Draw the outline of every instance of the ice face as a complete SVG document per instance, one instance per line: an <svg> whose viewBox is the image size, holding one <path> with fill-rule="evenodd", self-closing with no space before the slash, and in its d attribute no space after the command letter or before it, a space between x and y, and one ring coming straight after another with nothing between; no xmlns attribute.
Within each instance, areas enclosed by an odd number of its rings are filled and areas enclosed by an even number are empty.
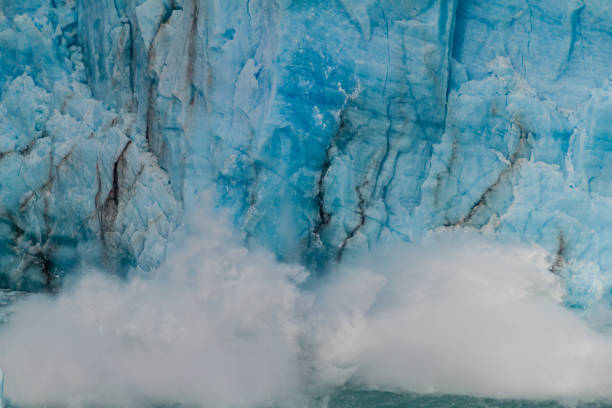
<svg viewBox="0 0 612 408"><path fill-rule="evenodd" d="M568 285L567 303L580 308L609 294L612 259L607 231L611 223L612 170L608 170L612 117L611 86L612 8L607 1L546 0L534 4L517 0L405 1L379 0L303 1L126 0L6 1L0 7L0 175L0 265L5 285L26 288L53 287L55 280L81 261L149 271L164 258L165 243L186 209L195 207L202 190L216 189L218 204L231 209L236 224L253 244L265 245L284 260L301 262L321 271L343 258L399 240L418 241L433 230L470 227L496 238L537 243L551 253L551 271L563 276Z"/></svg>
<svg viewBox="0 0 612 408"><path fill-rule="evenodd" d="M94 97L89 85L81 47L77 45L77 11L73 2L10 1L2 3L0 19L0 158L0 232L0 267L3 285L28 290L53 289L58 278L82 261L117 263L126 262L148 270L157 265L164 253L164 241L180 217L180 207L169 186L167 173L160 168L154 156L143 148L135 123L136 117L127 106L114 107Z"/></svg>

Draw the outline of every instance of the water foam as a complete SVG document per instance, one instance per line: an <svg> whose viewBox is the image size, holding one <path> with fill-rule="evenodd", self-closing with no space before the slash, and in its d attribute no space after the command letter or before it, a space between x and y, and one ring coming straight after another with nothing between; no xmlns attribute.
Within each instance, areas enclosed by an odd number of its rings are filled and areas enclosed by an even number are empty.
<svg viewBox="0 0 612 408"><path fill-rule="evenodd" d="M564 288L558 277L548 270L550 259L543 249L522 245L498 245L466 233L446 233L434 236L419 245L403 245L348 264L306 290L298 288L308 275L303 268L276 262L271 254L245 248L220 216L209 210L195 214L187 224L186 238L176 243L167 262L152 279L135 278L125 283L99 273L88 273L57 297L31 296L13 304L9 322L0 327L0 365L6 373L6 396L19 405L72 406L99 405L132 406L164 401L210 406L305 405L303 396L352 382L375 388L504 397L555 398L612 398L612 340L594 330L560 303Z"/></svg>

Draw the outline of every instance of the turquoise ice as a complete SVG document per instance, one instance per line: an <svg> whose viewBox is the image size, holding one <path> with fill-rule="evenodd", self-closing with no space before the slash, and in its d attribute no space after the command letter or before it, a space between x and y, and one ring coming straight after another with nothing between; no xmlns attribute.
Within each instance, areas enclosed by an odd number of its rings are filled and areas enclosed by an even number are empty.
<svg viewBox="0 0 612 408"><path fill-rule="evenodd" d="M7 0L0 7L0 265L3 286L26 289L53 288L82 262L122 271L152 271L165 258L165 244L187 210L196 206L200 192L214 188L218 205L231 209L236 227L244 230L251 245L265 245L283 260L302 263L322 272L340 260L400 240L417 242L432 230L471 227L500 240L534 242L550 252L550 270L567 281L567 304L581 309L598 300L610 301L612 260L612 171L608 164L612 156L612 6L606 0L432 0L244 1L186 0Z"/></svg>

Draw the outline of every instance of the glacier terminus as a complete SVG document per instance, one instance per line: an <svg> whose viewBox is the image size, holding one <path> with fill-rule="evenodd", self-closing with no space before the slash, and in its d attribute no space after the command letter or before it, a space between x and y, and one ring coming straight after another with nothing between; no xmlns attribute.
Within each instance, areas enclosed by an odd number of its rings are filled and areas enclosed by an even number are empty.
<svg viewBox="0 0 612 408"><path fill-rule="evenodd" d="M323 270L344 257L397 240L418 241L431 230L468 225L498 238L534 242L552 253L551 267L568 283L568 303L583 308L596 299L609 298L612 237L607 231L612 222L612 170L608 169L612 118L611 92L612 6L607 0L430 0L248 1L136 0L4 0L0 9L0 265L3 286L27 290L52 288L81 261L110 264L123 269L153 270L164 258L167 239L203 189L215 188L217 203L231 209L236 224L283 259Z"/></svg>
<svg viewBox="0 0 612 408"><path fill-rule="evenodd" d="M612 2L608 0L0 0L0 287L10 291L59 294L65 281L90 267L123 277L150 277L165 263L176 235L208 193L213 207L225 210L247 249L269 251L277 262L303 268L314 280L370 254L405 243L417 244L438 233L467 231L498 245L534 245L546 253L544 269L562 283L563 306L598 323L595 312L612 308ZM308 279L287 273L300 285L308 286Z"/></svg>

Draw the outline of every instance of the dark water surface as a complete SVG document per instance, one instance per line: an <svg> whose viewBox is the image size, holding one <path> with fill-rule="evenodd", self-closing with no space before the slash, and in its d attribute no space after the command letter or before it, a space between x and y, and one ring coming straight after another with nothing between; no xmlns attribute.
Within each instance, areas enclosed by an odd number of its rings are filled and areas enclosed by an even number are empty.
<svg viewBox="0 0 612 408"><path fill-rule="evenodd" d="M584 402L578 403L549 401L503 400L465 396L445 395L427 395L412 393L400 393L364 390L345 388L335 392L328 401L327 408L445 408L449 407L458 408L582 408L612 408L612 402Z"/></svg>

